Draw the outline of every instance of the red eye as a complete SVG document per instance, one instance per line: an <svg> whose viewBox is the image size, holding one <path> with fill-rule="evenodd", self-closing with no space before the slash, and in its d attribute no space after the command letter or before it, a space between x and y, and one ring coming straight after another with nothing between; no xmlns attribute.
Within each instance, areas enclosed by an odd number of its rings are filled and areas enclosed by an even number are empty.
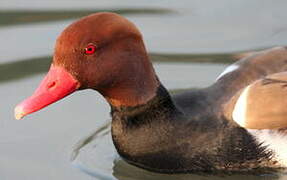
<svg viewBox="0 0 287 180"><path fill-rule="evenodd" d="M92 44L88 45L85 49L85 54L89 55L94 54L96 50L96 46Z"/></svg>

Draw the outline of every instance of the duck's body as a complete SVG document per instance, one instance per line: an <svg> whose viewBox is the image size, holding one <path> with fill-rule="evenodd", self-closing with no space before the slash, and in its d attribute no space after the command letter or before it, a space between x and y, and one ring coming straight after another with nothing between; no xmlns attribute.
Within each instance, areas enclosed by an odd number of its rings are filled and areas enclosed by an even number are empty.
<svg viewBox="0 0 287 180"><path fill-rule="evenodd" d="M192 90L177 94L170 95L157 77L147 55L140 33L132 23L117 15L110 13L99 13L84 18L71 25L61 35L57 41L55 56L49 73L33 96L16 107L16 117L20 118L25 115L40 109L79 89L91 88L102 94L111 106L112 126L112 135L115 146L121 156L130 163L149 170L166 173L174 173L223 170L240 171L275 169L285 166L284 147L279 150L273 142L267 142L273 134L262 136L266 129L272 133L283 132L282 128L287 127L284 117L287 112L283 108L287 103L283 101L278 102L269 92L274 89L279 93L285 93L277 85L282 83L285 77L283 72L287 70L286 62L287 52L286 48L277 48L256 53L234 64L221 75L213 85L201 90ZM256 100L253 92L263 95L267 94L267 101L273 104L276 100L277 108L266 109L268 104ZM266 117L262 111L270 112L271 116ZM281 115L277 116L278 108ZM267 90L265 84L266 80L268 85ZM262 85L264 91L259 90ZM79 27L86 30L82 32Z"/></svg>
<svg viewBox="0 0 287 180"><path fill-rule="evenodd" d="M275 133L279 137L285 130L269 130L270 134L266 136L266 130L250 130L242 128L232 119L231 114L234 108L234 104L237 100L243 89L257 80L263 79L268 75L286 71L287 67L285 60L285 55L287 58L287 50L284 48L275 48L258 53L241 60L231 66L232 71L228 71L222 74L214 84L207 88L199 90L191 90L183 92L170 96L167 90L161 84L158 88L156 96L143 106L112 108L112 130L113 140L119 153L129 162L138 166L155 171L169 173L224 170L231 171L240 171L259 170L277 168L282 168L287 165L280 160L280 155L266 144L264 144L265 140L272 140ZM280 143L284 143L284 138L282 138Z"/></svg>

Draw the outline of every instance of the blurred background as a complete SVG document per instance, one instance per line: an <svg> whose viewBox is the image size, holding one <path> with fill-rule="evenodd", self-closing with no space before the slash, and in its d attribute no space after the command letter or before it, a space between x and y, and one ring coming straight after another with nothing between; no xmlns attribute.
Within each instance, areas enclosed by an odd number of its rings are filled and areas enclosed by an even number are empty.
<svg viewBox="0 0 287 180"><path fill-rule="evenodd" d="M275 46L283 46L287 44L287 1L283 0L272 1L268 0L245 0L237 1L223 0L219 1L207 0L183 0L179 1L165 0L147 0L143 1L123 0L111 0L107 1L91 0L1 0L0 5L0 180L49 179L160 179L243 179L287 179L285 175L267 176L235 175L226 177L218 176L182 175L178 176L162 175L148 172L128 165L117 156L110 138L109 129L109 107L102 97L97 93L89 90L78 92L51 106L20 121L15 121L13 115L14 106L33 92L49 67L51 60L55 41L60 32L69 24L80 17L96 12L107 11L119 13L135 23L143 34L145 43L158 75L162 82L169 90L173 91L181 89L206 87L214 82L216 78L226 66L242 57L247 53ZM93 138L84 139L91 133Z"/></svg>

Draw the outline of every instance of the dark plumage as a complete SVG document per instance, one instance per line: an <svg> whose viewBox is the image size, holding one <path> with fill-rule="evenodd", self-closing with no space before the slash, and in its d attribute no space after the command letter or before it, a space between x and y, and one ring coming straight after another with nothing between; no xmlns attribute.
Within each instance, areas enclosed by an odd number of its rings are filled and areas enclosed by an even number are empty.
<svg viewBox="0 0 287 180"><path fill-rule="evenodd" d="M112 107L112 134L114 143L120 155L130 163L143 168L157 172L170 173L197 172L202 171L207 172L222 171L247 171L262 168L269 169L270 165L276 167L270 159L272 154L257 144L252 136L244 129L240 127L232 121L226 120L223 114L213 111L211 102L205 101L208 91L203 90L194 92L187 92L170 96L166 89L161 85L157 91L157 95L151 100L147 104L134 107ZM196 110L203 111L203 113L196 112ZM181 100L185 97L185 101Z"/></svg>

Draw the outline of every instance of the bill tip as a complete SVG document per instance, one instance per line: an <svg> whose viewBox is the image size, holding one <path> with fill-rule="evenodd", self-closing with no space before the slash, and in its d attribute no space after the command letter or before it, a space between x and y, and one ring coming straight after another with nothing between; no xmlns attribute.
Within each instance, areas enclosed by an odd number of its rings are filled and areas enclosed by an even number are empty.
<svg viewBox="0 0 287 180"><path fill-rule="evenodd" d="M20 106L16 106L15 110L14 111L15 119L18 120L22 119L25 115L25 114L22 107Z"/></svg>

